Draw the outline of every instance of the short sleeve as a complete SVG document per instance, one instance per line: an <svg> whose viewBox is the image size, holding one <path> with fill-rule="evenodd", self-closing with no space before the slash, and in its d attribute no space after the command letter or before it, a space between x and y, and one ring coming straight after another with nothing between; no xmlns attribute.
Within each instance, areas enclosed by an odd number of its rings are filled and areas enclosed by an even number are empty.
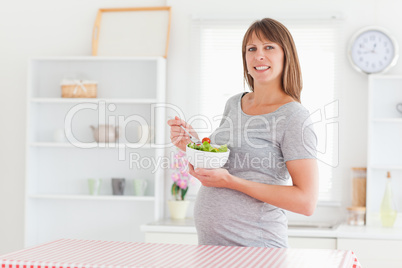
<svg viewBox="0 0 402 268"><path fill-rule="evenodd" d="M224 111L222 117L221 121L220 122L219 127L223 125L224 121L225 121L227 116L228 116L229 112L229 101L227 101L225 105Z"/></svg>
<svg viewBox="0 0 402 268"><path fill-rule="evenodd" d="M227 100L225 106L221 121L220 122L219 127L221 127L222 126L229 115L231 109L237 104L237 100L238 100L240 94L238 94L233 96ZM245 93L240 93L243 94Z"/></svg>
<svg viewBox="0 0 402 268"><path fill-rule="evenodd" d="M309 112L306 110L294 113L289 119L286 125L286 129L284 131L281 147L282 152L283 156L285 162L292 160L303 159L315 159L317 155L317 139L310 116Z"/></svg>

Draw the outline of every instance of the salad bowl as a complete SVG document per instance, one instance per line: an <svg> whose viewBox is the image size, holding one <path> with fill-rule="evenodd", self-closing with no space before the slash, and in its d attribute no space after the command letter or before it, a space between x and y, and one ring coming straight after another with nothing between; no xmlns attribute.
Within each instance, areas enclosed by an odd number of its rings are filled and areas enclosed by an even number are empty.
<svg viewBox="0 0 402 268"><path fill-rule="evenodd" d="M187 145L186 148L186 156L189 162L196 168L202 168L213 169L220 168L225 165L228 159L230 152L230 150L226 148L226 151L222 152L223 151L218 151L214 152L201 150L192 148ZM210 144L214 148L220 148L219 145Z"/></svg>

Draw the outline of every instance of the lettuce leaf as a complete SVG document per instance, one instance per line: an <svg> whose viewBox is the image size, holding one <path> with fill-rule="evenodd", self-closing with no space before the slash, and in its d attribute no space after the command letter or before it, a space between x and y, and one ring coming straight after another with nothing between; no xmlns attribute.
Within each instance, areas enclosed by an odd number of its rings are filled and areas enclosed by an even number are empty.
<svg viewBox="0 0 402 268"><path fill-rule="evenodd" d="M206 141L202 144L198 145L194 143L190 143L186 146L188 147L197 150L211 152L227 152L228 150L227 145L222 145L218 148L215 148L210 144Z"/></svg>

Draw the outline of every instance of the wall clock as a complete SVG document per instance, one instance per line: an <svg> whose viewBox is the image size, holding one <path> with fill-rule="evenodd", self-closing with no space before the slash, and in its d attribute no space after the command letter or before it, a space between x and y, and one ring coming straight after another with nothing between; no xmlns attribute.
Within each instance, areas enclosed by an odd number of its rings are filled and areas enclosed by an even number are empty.
<svg viewBox="0 0 402 268"><path fill-rule="evenodd" d="M357 70L366 74L381 73L385 72L395 65L398 59L399 55L398 45L395 38L383 28L379 27L365 27L354 34L350 42L349 49L349 59L353 67Z"/></svg>

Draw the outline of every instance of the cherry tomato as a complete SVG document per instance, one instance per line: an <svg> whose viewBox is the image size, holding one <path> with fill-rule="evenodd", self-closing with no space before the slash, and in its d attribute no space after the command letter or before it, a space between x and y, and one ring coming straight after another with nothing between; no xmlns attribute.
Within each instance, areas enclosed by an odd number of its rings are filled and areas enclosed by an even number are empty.
<svg viewBox="0 0 402 268"><path fill-rule="evenodd" d="M204 143L206 140L209 144L210 143L210 139L207 137L206 137L202 139L202 143Z"/></svg>

